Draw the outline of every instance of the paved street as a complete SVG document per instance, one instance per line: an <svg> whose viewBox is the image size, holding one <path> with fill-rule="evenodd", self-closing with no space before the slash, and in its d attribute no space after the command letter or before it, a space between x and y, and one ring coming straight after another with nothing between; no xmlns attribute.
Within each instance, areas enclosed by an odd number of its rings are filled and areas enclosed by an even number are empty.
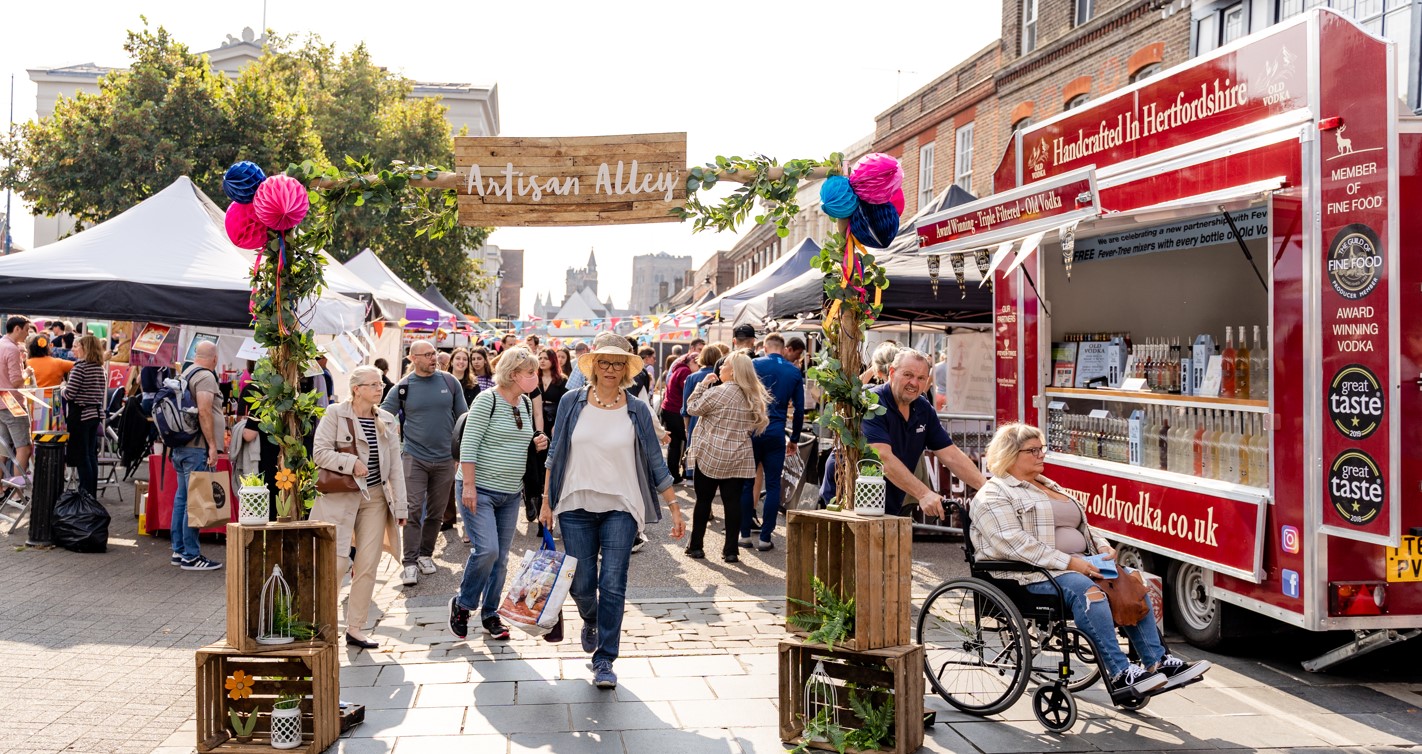
<svg viewBox="0 0 1422 754"><path fill-rule="evenodd" d="M370 708L366 719L333 752L638 752L673 749L686 753L782 752L777 727L776 643L781 636L784 550L749 554L736 572L734 588L719 583L730 570L718 560L690 562L656 529L651 544L636 556L616 692L591 688L587 660L574 638L580 624L569 602L569 640L556 645L518 635L510 642L492 642L474 632L468 642L454 642L445 629L443 605L453 588L456 565L466 552L456 536L445 536L438 553L440 572L409 591L399 586L395 567L388 561L376 599L386 610L372 631L384 644L379 652L343 652L342 697ZM130 504L109 496L113 525L108 555L22 549L23 529L0 552L0 687L11 709L0 721L0 752L125 752L184 754L193 751L193 650L223 635L223 575L182 572L167 565L167 541L135 536ZM931 694L926 703L940 714L924 745L931 752L1422 749L1422 646L1399 646L1331 674L1304 674L1296 664L1326 639L1291 635L1243 657L1220 657L1204 683L1155 700L1139 716L1108 708L1098 687L1080 696L1082 720L1069 736L1050 736L1032 719L1028 697L1006 714L985 720L957 713ZM915 547L915 592L962 569L955 544L919 542ZM515 545L516 552L534 541L524 532ZM1181 654L1202 658L1200 651L1177 646ZM204 543L210 556L221 552L217 543Z"/></svg>

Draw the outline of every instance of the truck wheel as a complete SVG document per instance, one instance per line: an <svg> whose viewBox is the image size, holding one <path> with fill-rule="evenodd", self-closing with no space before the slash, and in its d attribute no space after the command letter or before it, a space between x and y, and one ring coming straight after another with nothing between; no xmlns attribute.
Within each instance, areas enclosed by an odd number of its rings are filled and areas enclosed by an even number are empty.
<svg viewBox="0 0 1422 754"><path fill-rule="evenodd" d="M1153 556L1133 546L1113 543L1116 548L1116 560L1118 564L1132 569L1151 573L1155 573L1153 569L1155 564Z"/></svg>
<svg viewBox="0 0 1422 754"><path fill-rule="evenodd" d="M1216 649L1223 643L1225 636L1226 606L1210 596L1211 572L1197 565L1177 562L1171 564L1169 577L1171 613L1175 626L1190 644L1206 649Z"/></svg>

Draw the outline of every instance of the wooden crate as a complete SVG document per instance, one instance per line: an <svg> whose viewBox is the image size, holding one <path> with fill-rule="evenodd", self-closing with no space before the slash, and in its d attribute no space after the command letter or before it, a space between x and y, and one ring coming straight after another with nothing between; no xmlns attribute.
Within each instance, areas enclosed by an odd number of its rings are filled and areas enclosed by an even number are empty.
<svg viewBox="0 0 1422 754"><path fill-rule="evenodd" d="M135 518L140 518L146 504L146 497L148 493L148 482L143 480L134 481L135 488L134 497L134 510L133 514Z"/></svg>
<svg viewBox="0 0 1422 754"><path fill-rule="evenodd" d="M279 694L285 692L301 695L303 741L306 745L293 751L316 754L325 750L339 737L341 721L339 706L339 650L333 645L279 649L256 655L242 652L225 644L216 644L199 649L196 655L197 689L197 751L203 754L210 752L270 752L270 712ZM229 717L230 709L259 714L252 741L243 745L235 741ZM254 678L252 696L239 700L231 699L225 680L239 670Z"/></svg>
<svg viewBox="0 0 1422 754"><path fill-rule="evenodd" d="M336 553L335 525L328 523L303 521L286 524L246 525L229 523L227 530L226 594L227 604L227 644L243 652L253 653L304 646L335 644L338 637ZM271 576L274 565L279 565L292 594L297 616L316 625L317 633L315 640L281 645L257 644L260 596L264 583Z"/></svg>
<svg viewBox="0 0 1422 754"><path fill-rule="evenodd" d="M811 577L817 577L844 598L854 597L856 611L853 629L843 648L851 650L864 650L910 644L912 523L909 519L895 516L861 517L851 512L793 511L788 513L786 586L788 598L815 604ZM788 632L802 637L809 634L788 623L789 616L811 610L787 599L786 614Z"/></svg>
<svg viewBox="0 0 1422 754"><path fill-rule="evenodd" d="M783 741L799 745L804 728L804 685L818 662L823 661L826 673L836 689L835 712L839 724L846 728L859 727L858 718L850 707L847 684L854 683L862 695L875 686L889 690L895 700L894 746L890 754L907 754L921 748L924 738L924 705L925 683L923 646L914 644L862 651L831 651L818 644L808 644L796 637L779 643L779 695L780 733ZM810 748L834 750L829 743L809 742ZM883 703L883 693L873 696L875 705Z"/></svg>

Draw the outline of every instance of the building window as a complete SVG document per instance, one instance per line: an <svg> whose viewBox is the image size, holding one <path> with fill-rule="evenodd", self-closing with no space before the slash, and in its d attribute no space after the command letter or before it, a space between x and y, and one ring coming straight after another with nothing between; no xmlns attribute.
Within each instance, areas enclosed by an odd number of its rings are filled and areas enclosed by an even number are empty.
<svg viewBox="0 0 1422 754"><path fill-rule="evenodd" d="M1035 49L1037 42L1038 0L1022 0L1022 15L1021 19L1022 39L1022 54L1027 54Z"/></svg>
<svg viewBox="0 0 1422 754"><path fill-rule="evenodd" d="M934 155L935 146L932 142L919 149L919 166L918 181L919 193L918 208L920 209L928 205L932 201L934 188L933 183Z"/></svg>
<svg viewBox="0 0 1422 754"><path fill-rule="evenodd" d="M1033 124L1033 120L1031 116L1027 116L1020 119L1012 124L1010 131L1010 135L1020 131L1024 131Z"/></svg>
<svg viewBox="0 0 1422 754"><path fill-rule="evenodd" d="M1220 37L1220 47L1244 36L1246 28L1243 3L1237 3L1226 8L1221 12Z"/></svg>
<svg viewBox="0 0 1422 754"><path fill-rule="evenodd" d="M1082 26L1089 22L1094 16L1094 12L1095 0L1075 0L1075 26Z"/></svg>
<svg viewBox="0 0 1422 754"><path fill-rule="evenodd" d="M1160 72L1163 68L1162 63L1151 63L1140 68L1131 75L1130 82L1135 83L1149 78Z"/></svg>
<svg viewBox="0 0 1422 754"><path fill-rule="evenodd" d="M973 123L969 123L957 129L956 136L954 183L965 190L971 191L973 151Z"/></svg>
<svg viewBox="0 0 1422 754"><path fill-rule="evenodd" d="M1078 108L1086 104L1089 100L1089 94L1080 94L1073 97L1065 103L1064 110L1070 110Z"/></svg>

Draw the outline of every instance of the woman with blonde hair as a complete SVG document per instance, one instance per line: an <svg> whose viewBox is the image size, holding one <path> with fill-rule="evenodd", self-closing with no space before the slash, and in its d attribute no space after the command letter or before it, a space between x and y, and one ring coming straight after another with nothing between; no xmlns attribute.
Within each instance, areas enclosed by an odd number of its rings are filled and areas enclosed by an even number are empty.
<svg viewBox="0 0 1422 754"><path fill-rule="evenodd" d="M895 341L889 340L882 343L876 348L871 357L870 362L864 373L860 375L860 382L866 385L875 385L882 384L888 380L890 370L901 348Z"/></svg>
<svg viewBox="0 0 1422 754"><path fill-rule="evenodd" d="M467 405L471 405L481 389L479 384L475 377L471 363L472 357L468 348L459 347L454 349L450 357L449 368L450 373L460 385Z"/></svg>
<svg viewBox="0 0 1422 754"><path fill-rule="evenodd" d="M73 351L78 360L69 372L62 391L67 407L67 421L70 434L66 451L68 464L75 466L80 488L97 497L98 472L97 461L102 410L105 402L107 378L104 366L105 350L93 333L86 333L76 341Z"/></svg>
<svg viewBox="0 0 1422 754"><path fill-rule="evenodd" d="M406 524L407 502L398 423L394 415L378 407L383 391L382 372L374 366L362 365L349 373L349 400L328 406L315 431L312 458L318 467L354 477L361 491L318 494L309 519L336 524L337 573L351 569L352 576L346 611L346 645L365 649L377 648L379 643L368 640L364 632L382 550L401 560L401 528ZM350 554L353 544L355 549L353 562Z"/></svg>
<svg viewBox="0 0 1422 754"><path fill-rule="evenodd" d="M556 434L546 462L548 473L539 518L544 527L552 527L556 510L567 554L578 560L571 592L583 622L581 637L583 650L592 654L595 686L605 689L616 688L617 679L612 667L619 653L629 563L635 540L645 525L662 519L658 496L671 506L673 539L684 535L684 521L672 487L672 478L660 450L649 405L628 395L627 389L644 365L624 336L605 331L597 336L590 351L579 358L579 367L589 382L565 394L556 413Z"/></svg>
<svg viewBox="0 0 1422 754"><path fill-rule="evenodd" d="M1107 689L1113 699L1168 691L1198 677L1211 667L1209 661L1185 662L1169 654L1162 646L1152 610L1133 626L1122 626L1141 661L1133 664L1119 646L1114 622L1105 592L1093 582L1102 575L1087 557L1098 555L1114 560L1115 550L1087 521L1084 505L1043 474L1046 440L1040 428L1013 422L1000 427L987 448L986 462L992 475L972 500L970 537L978 559L1025 562L1046 569L1048 576L1038 571L992 572L994 578L1015 580L1033 594L1055 596L1059 587L1067 601L1076 626L1090 638L1108 670ZM1122 566L1122 575L1131 572Z"/></svg>
<svg viewBox="0 0 1422 754"><path fill-rule="evenodd" d="M699 383L687 401L687 412L700 420L691 451L695 466L694 487L696 494L692 532L687 549L688 556L695 559L704 558L702 542L714 498L719 489L724 510L726 529L722 557L728 563L738 562L737 534L741 531L741 491L755 476L755 462L751 437L764 431L769 424L768 408L770 397L757 375L751 358L743 351L736 351L720 360L713 372Z"/></svg>
<svg viewBox="0 0 1422 754"><path fill-rule="evenodd" d="M469 617L477 609L483 627L493 639L508 640L510 631L497 614L504 585L507 557L517 525L518 511L522 504L523 480L530 443L539 451L547 447L547 437L535 430L534 403L527 397L537 386L537 358L524 346L515 346L502 352L494 377L496 388L481 392L470 407L464 425L455 484L456 497L471 546L457 594L449 600L449 628L457 639L467 639Z"/></svg>

